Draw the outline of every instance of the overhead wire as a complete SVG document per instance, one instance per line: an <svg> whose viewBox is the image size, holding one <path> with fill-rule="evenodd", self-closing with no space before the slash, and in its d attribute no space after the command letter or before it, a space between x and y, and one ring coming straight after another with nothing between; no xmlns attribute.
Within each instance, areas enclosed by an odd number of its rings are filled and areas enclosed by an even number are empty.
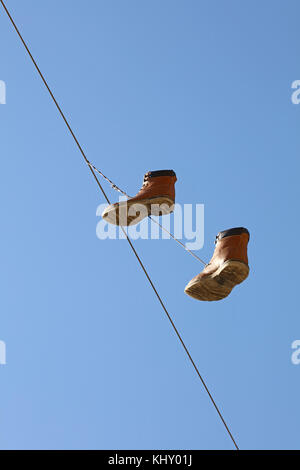
<svg viewBox="0 0 300 470"><path fill-rule="evenodd" d="M129 244L154 292L166 315L172 326L174 331L183 347L201 382L222 422L228 434L236 449L239 450L237 443L230 430L220 410L206 384L206 383L201 374L181 336L161 298L136 250L135 249L128 235L122 226L120 226ZM54 103L65 123L79 150L90 170L107 203L110 204L110 201L103 188L97 176L93 167L90 163L84 151L79 142L61 108L53 94L49 86L31 52L6 6L3 0L0 1L8 17L35 67L50 95Z"/></svg>

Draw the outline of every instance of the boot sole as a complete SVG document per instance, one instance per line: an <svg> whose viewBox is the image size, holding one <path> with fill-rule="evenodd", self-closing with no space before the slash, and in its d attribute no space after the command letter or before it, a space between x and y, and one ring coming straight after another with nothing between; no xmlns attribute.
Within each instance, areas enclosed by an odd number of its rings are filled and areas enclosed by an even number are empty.
<svg viewBox="0 0 300 470"><path fill-rule="evenodd" d="M102 218L106 221L114 225L120 225L124 226L135 225L137 224L146 217L150 215L160 216L169 214L174 211L174 201L170 198L166 196L160 196L138 201L123 201L115 205L111 205L106 208L102 214ZM135 205L140 205L144 206L147 210L146 216L144 213L140 213L137 209L136 214L132 215L128 215L129 209ZM158 208L157 206L161 206Z"/></svg>
<svg viewBox="0 0 300 470"><path fill-rule="evenodd" d="M248 276L249 272L249 268L247 264L243 262L234 260L228 260L222 264L216 272L199 280L192 281L186 286L185 291L186 294L198 300L207 301L215 301L220 300L228 296L234 287L244 281Z"/></svg>

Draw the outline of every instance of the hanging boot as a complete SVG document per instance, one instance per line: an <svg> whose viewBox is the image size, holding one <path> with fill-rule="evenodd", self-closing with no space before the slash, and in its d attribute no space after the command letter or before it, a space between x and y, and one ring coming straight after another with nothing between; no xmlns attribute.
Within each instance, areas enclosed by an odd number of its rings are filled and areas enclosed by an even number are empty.
<svg viewBox="0 0 300 470"><path fill-rule="evenodd" d="M198 300L209 301L220 300L228 296L235 285L239 284L247 278L249 271L247 253L247 247L250 235L247 229L240 227L223 231L218 234L215 241L216 247L212 258L210 262L201 273L192 279L185 288L185 293Z"/></svg>
<svg viewBox="0 0 300 470"><path fill-rule="evenodd" d="M145 174L144 179L143 186L136 196L125 201L113 204L107 207L102 214L103 219L111 224L127 226L136 224L149 215L165 215L173 212L175 200L175 183L177 180L174 170L161 170L159 171L151 171Z"/></svg>

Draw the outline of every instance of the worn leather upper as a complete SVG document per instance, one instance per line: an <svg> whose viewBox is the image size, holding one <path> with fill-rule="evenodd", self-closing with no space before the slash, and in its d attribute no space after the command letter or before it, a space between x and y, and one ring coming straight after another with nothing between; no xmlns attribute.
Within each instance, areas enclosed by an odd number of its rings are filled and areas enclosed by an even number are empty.
<svg viewBox="0 0 300 470"><path fill-rule="evenodd" d="M144 176L144 183L141 189L137 194L137 195L130 199L130 201L140 201L144 199L149 199L155 197L163 196L167 196L175 202L175 183L177 180L176 176L174 172L169 176L151 176L153 174L162 172L150 172Z"/></svg>

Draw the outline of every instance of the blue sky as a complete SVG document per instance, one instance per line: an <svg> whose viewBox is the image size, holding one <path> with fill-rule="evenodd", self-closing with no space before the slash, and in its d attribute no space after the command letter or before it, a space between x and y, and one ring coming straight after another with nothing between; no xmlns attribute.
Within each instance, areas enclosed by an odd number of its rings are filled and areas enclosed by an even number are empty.
<svg viewBox="0 0 300 470"><path fill-rule="evenodd" d="M252 232L249 247L250 277L225 300L214 303L200 303L183 294L187 282L202 270L202 265L169 240L138 240L134 243L238 442L241 449L299 449L299 402L300 366L291 364L292 342L300 337L297 236L299 232L299 141L300 107L291 103L292 82L300 78L299 55L299 1L256 1L109 0L70 1L7 0L7 4L91 161L131 195L139 189L145 171L172 168L177 172L176 202L205 204L205 245L197 254L208 261L212 254L214 237L222 229L244 225ZM0 77L7 85L7 105L0 105L2 166L0 187L1 215L1 256L0 339L7 344L7 364L0 367L0 448L5 449L168 449L232 449L232 444L125 240L99 240L96 236L96 208L104 200L2 9L0 15L1 66ZM105 185L111 200L117 200L118 194Z"/></svg>

